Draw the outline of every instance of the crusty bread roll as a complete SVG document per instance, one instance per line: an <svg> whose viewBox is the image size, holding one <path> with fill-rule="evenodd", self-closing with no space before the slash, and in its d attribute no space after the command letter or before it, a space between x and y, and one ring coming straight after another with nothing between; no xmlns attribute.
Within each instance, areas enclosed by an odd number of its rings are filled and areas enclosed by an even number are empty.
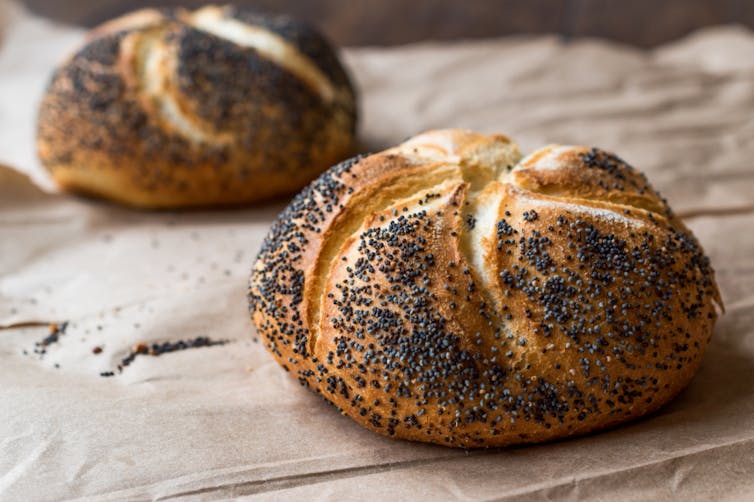
<svg viewBox="0 0 754 502"><path fill-rule="evenodd" d="M289 18L265 16L239 10L209 6L196 11L143 9L93 29L86 44L56 71L41 105L38 127L38 149L42 161L62 188L99 196L135 206L158 208L243 204L298 190L324 169L352 154L356 116L354 91L348 77L329 44L314 30Z"/></svg>
<svg viewBox="0 0 754 502"><path fill-rule="evenodd" d="M587 147L548 146L523 158L509 138L455 130L427 132L387 151L336 165L307 187L277 219L265 241L252 272L248 299L252 318L265 344L285 369L359 423L384 435L460 447L497 446L545 441L585 433L631 420L656 410L686 386L698 368L722 305L712 270L697 241L642 175L613 154Z"/></svg>

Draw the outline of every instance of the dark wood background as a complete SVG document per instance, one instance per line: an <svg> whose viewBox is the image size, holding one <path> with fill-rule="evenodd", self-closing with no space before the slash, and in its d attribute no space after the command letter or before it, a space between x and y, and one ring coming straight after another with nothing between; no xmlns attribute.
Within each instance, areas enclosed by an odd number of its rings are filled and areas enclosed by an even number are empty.
<svg viewBox="0 0 754 502"><path fill-rule="evenodd" d="M586 36L606 38L643 47L650 47L682 36L703 26L736 23L754 28L754 0L239 0L232 3L275 12L286 12L306 20L320 27L337 43L343 45L392 45L419 41L490 37L527 33L557 33L567 39ZM56 19L76 24L90 26L139 7L179 5L193 7L208 3L196 0L129 1L123 0L24 0L33 11Z"/></svg>

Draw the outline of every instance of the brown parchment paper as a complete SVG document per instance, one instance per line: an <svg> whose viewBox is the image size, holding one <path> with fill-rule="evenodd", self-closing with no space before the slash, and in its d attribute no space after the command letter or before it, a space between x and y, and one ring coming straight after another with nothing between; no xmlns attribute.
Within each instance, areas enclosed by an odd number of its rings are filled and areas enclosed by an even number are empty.
<svg viewBox="0 0 754 502"><path fill-rule="evenodd" d="M376 150L427 128L460 127L510 134L527 150L551 142L597 145L613 150L644 171L686 219L712 258L727 307L698 376L682 395L656 415L631 425L588 437L538 446L468 452L386 439L364 430L303 388L273 362L255 336L244 305L247 273L265 232L285 201L245 210L180 213L143 213L41 190L49 187L33 153L35 106L54 62L81 40L82 31L52 25L7 2L0 4L0 164L0 173L0 500L104 500L253 498L283 500L510 500L713 500L754 499L754 107L754 34L734 27L707 30L648 53L599 41L562 42L552 36L344 51L362 93L362 138L366 148ZM98 374L113 369L135 343L185 339L199 336L229 340L229 344L137 358L121 373L106 379ZM69 321L67 331L39 357L33 344L49 334L47 323Z"/></svg>

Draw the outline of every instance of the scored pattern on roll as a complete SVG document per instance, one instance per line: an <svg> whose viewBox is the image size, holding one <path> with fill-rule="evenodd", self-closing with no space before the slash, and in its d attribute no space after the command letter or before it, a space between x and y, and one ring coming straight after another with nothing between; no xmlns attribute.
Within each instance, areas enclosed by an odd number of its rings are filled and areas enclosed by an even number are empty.
<svg viewBox="0 0 754 502"><path fill-rule="evenodd" d="M126 48L125 53L134 52L133 62L137 92L143 93L154 105L161 120L175 128L182 135L193 142L222 143L232 142L232 136L228 134L222 134L212 131L210 127L204 124L196 117L184 112L177 101L172 81L176 71L176 61L174 52L170 52L164 38L167 34L165 28L154 28L147 31L133 34L125 38L123 43ZM133 49L128 48L131 44L135 45Z"/></svg>
<svg viewBox="0 0 754 502"><path fill-rule="evenodd" d="M133 43L134 49L125 48L124 53L134 52L134 69L139 90L147 95L154 103L161 118L190 140L196 142L227 143L232 141L232 135L215 132L198 117L186 113L178 102L173 82L177 69L176 50L171 50L165 40L170 32L168 26L161 26L153 16L142 16L125 23L131 27L157 24L157 27L135 33L122 42L127 46ZM199 30L235 44L244 49L252 49L260 56L280 66L310 86L325 102L333 102L336 92L331 82L316 66L312 61L291 44L269 30L227 17L222 7L208 6L194 12L178 14L178 19Z"/></svg>
<svg viewBox="0 0 754 502"><path fill-rule="evenodd" d="M336 91L330 79L307 57L285 39L269 30L224 16L222 9L213 6L209 6L198 10L184 18L190 25L218 37L232 42L242 47L253 49L263 57L281 66L295 75L314 89L324 101L330 102L334 99Z"/></svg>
<svg viewBox="0 0 754 502"><path fill-rule="evenodd" d="M386 435L455 446L493 446L542 441L589 432L634 419L653 411L676 395L689 382L699 365L721 305L712 270L700 246L643 175L612 154L586 147L549 146L522 159L515 145L503 136L485 136L454 130L427 133L385 152L337 165L305 189L277 219L263 245L250 279L249 307L258 332L279 363L310 388L364 426Z"/></svg>

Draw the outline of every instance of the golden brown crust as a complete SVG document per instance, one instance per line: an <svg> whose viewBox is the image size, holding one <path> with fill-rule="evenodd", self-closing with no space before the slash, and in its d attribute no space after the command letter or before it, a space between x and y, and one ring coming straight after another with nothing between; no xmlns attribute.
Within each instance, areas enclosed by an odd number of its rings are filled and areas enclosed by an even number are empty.
<svg viewBox="0 0 754 502"><path fill-rule="evenodd" d="M547 147L523 159L508 138L453 130L428 132L388 151L337 165L305 189L277 219L260 252L250 280L249 307L258 331L277 360L303 383L367 428L390 436L462 447L495 446L552 440L610 427L655 411L685 387L698 368L716 319L719 297L712 270L693 234L678 223L665 202L640 173L612 154L584 147Z"/></svg>
<svg viewBox="0 0 754 502"><path fill-rule="evenodd" d="M353 87L330 46L313 30L287 18L262 16L228 8L206 7L195 12L149 9L131 14L93 30L86 45L55 72L39 111L38 148L41 159L61 187L144 207L171 207L243 204L297 190L319 172L351 153L355 129L356 111Z"/></svg>

